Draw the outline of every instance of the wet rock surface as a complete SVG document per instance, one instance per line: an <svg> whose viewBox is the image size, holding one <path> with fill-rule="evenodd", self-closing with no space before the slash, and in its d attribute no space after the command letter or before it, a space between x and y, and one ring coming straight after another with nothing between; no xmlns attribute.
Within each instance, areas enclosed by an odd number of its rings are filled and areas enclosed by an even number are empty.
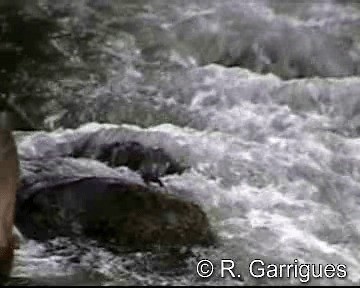
<svg viewBox="0 0 360 288"><path fill-rule="evenodd" d="M41 133L29 139L19 149L22 172L21 180L22 184L17 194L17 202L16 223L24 235L29 238L44 241L61 236L81 238L86 237L97 240L106 246L117 245L139 250L148 249L155 246L206 245L213 243L213 237L207 216L197 204L177 198L164 188L147 183L146 178L153 180L168 173L181 173L184 169L162 149L147 147L135 141L120 141L109 142L107 137L97 137L101 131L80 136L74 130L73 137L67 138L70 134L64 133L55 137L50 134ZM120 166L128 166L127 172L123 173L118 169L114 169ZM157 167L152 170L144 167ZM144 171L151 176L144 176Z"/></svg>
<svg viewBox="0 0 360 288"><path fill-rule="evenodd" d="M210 244L209 224L205 215L197 205L183 201L169 195L135 184L105 179L91 178L65 184L60 184L50 188L41 188L29 198L18 205L17 222L22 232L28 237L38 240L46 240L60 236L74 236L78 237L87 236L103 243L118 244L141 249L150 247L154 245L179 245Z"/></svg>
<svg viewBox="0 0 360 288"><path fill-rule="evenodd" d="M125 141L121 142L117 141L116 142L103 145L99 147L95 153L95 158L111 167L116 167L125 166L134 171L138 171L146 183L152 182L156 182L163 186L162 182L159 179L159 177L170 174L181 173L186 169L183 167L168 155L163 149L159 148L146 147L138 142L134 141ZM76 150L73 157L81 157L82 153ZM84 148L80 151L86 151L86 147Z"/></svg>

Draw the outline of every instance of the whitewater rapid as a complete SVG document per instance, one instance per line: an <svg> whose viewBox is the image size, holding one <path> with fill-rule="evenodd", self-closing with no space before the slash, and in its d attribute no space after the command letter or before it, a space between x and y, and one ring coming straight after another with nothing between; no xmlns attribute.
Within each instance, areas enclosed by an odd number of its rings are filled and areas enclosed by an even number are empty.
<svg viewBox="0 0 360 288"><path fill-rule="evenodd" d="M88 243L81 243L90 250L83 253L76 264L69 264L65 255L51 256L43 245L29 241L18 253L14 274L44 282L48 279L70 275L70 283L133 284L210 284L299 284L298 279L275 280L251 278L247 273L248 264L256 258L271 263L292 263L297 258L301 263L346 265L348 276L344 279L316 279L311 284L359 284L360 256L358 246L360 242L360 127L360 36L359 31L360 11L357 3L336 1L291 3L286 1L192 1L184 2L146 1L142 4L111 2L104 4L94 1L93 5L113 7L113 21L118 21L119 33L111 36L103 51L115 54L117 60L108 63L109 80L105 84L80 90L80 97L71 109L61 112L57 118L63 127L95 130L109 126L97 122L111 123L126 135L136 131L143 143L163 148L175 158L184 160L192 168L181 175L166 176L162 180L172 193L199 203L207 213L221 243L218 248L196 250L197 258L189 260L184 271L167 275L156 269L146 255L115 256ZM203 257L217 262L221 259L232 259L238 263L245 279L211 277L205 281L196 275L196 262Z"/></svg>

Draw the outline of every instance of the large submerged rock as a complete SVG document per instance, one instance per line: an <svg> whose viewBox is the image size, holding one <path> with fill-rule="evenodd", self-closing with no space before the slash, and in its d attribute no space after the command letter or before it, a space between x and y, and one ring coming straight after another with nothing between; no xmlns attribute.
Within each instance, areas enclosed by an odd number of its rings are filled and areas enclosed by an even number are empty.
<svg viewBox="0 0 360 288"><path fill-rule="evenodd" d="M103 128L94 131L80 130L68 130L61 133L38 133L19 141L19 155L22 171L21 186L17 194L17 202L16 223L26 237L39 240L48 240L58 236L77 237L86 237L97 240L104 245L117 245L129 248L146 249L156 246L205 245L213 243L213 237L208 218L199 205L176 197L160 185L149 184L150 181L162 184L158 177L171 173L181 173L186 167L173 159L164 149L157 147L149 147L136 138L136 134L131 135L122 133L118 128L107 129Z"/></svg>

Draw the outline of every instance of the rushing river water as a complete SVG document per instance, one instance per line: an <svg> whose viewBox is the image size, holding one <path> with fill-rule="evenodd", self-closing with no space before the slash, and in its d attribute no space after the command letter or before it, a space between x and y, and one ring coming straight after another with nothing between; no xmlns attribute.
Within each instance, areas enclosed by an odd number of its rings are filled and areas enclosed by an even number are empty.
<svg viewBox="0 0 360 288"><path fill-rule="evenodd" d="M112 22L112 31L117 30L102 47L113 58L104 60L108 80L101 86L92 85L66 97L77 97L72 107L53 118L66 127L76 128L83 123L83 129L98 129L99 125L90 122L114 123L123 131L138 131L145 142L163 147L175 157L186 160L192 168L181 175L166 176L162 180L169 190L199 203L207 213L221 243L217 248L193 250L195 255L175 269L165 267L160 255L141 254L115 255L90 243L71 243L66 239L55 239L56 253L44 244L28 241L18 250L13 276L21 284L84 284L95 285L170 284L187 285L300 284L299 278L272 279L250 277L248 267L252 260L260 259L267 263L298 263L346 265L347 277L312 279L311 284L338 284L354 285L360 283L360 154L360 7L357 1L181 1L89 1L99 12L111 8L112 17L100 20ZM220 259L233 259L242 278L219 277ZM215 264L215 275L204 280L196 274L196 263L205 257ZM79 22L86 13L85 1L77 1L74 9ZM71 5L66 1L57 1L58 5Z"/></svg>

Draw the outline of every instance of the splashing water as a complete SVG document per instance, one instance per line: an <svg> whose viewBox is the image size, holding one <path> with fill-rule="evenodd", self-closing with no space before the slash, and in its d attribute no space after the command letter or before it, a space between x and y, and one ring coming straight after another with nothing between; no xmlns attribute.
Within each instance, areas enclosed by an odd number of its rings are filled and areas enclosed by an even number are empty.
<svg viewBox="0 0 360 288"><path fill-rule="evenodd" d="M171 192L199 203L207 213L220 239L220 247L195 251L197 258L187 260L184 270L167 272L161 268L163 261L146 254L116 255L97 247L94 243L80 243L83 253L73 260L72 243L60 238L56 257L44 245L30 241L18 251L14 276L41 283L99 283L104 285L159 284L195 285L200 284L299 284L299 279L258 279L248 276L248 264L256 258L269 263L294 263L294 258L303 263L346 265L348 274L345 279L324 277L312 280L312 284L340 284L353 285L359 283L360 255L357 248L360 240L360 140L360 77L360 35L358 31L360 12L358 3L336 1L291 3L287 1L174 1L170 3L162 1L127 2L90 1L94 5L113 8L119 31L103 48L117 56L115 60L108 64L109 81L91 92L84 89L80 104L74 104L74 111L66 111L60 119L61 125L71 127L70 123L85 124L79 131L117 127L123 134L137 132L142 142L163 148L177 159L185 159L192 168L183 174L164 177L162 180ZM222 259L233 259L244 277L243 281L229 277L212 277L205 280L196 275L196 262L202 257L218 262ZM100 117L101 121L118 125L88 124ZM89 104L89 110L83 110L84 101Z"/></svg>

